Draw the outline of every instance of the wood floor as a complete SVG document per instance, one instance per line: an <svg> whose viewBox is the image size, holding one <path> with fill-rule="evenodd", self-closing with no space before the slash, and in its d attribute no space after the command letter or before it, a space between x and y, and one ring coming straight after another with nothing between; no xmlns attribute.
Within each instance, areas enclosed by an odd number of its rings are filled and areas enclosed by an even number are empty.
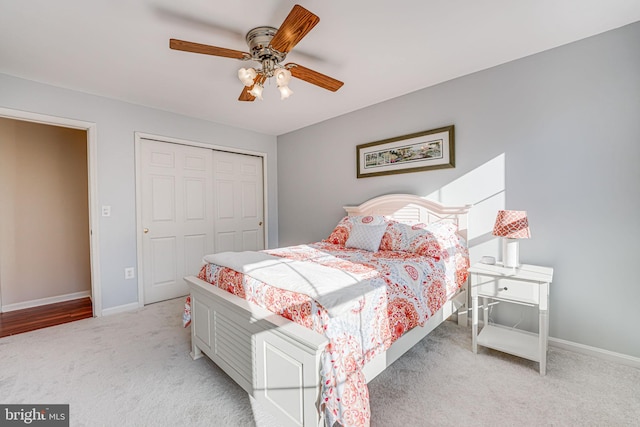
<svg viewBox="0 0 640 427"><path fill-rule="evenodd" d="M89 297L80 299L58 303L26 309L0 313L0 337L4 337L61 324L92 317L93 316L91 299Z"/></svg>

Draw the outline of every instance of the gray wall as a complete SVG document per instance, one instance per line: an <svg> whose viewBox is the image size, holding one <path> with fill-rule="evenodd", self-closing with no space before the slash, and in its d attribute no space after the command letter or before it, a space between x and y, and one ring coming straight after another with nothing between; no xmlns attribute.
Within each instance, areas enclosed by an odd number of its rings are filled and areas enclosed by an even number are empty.
<svg viewBox="0 0 640 427"><path fill-rule="evenodd" d="M98 205L111 205L111 217L100 217L99 228L100 248L100 271L102 291L102 308L106 309L137 302L137 280L124 280L124 267L136 266L135 160L134 155L134 131L267 153L268 214L269 246L276 246L278 242L276 138L244 130L100 97L51 86L0 74L0 107L14 109L90 122L97 124L98 152Z"/></svg>
<svg viewBox="0 0 640 427"><path fill-rule="evenodd" d="M521 261L555 267L550 306L550 336L640 358L640 284L634 273L640 251L640 226L637 218L640 207L640 22L594 37L428 88L278 137L278 157L280 245L288 245L325 238L343 215L342 205L357 204L377 195L399 192L414 193L447 203L474 203L470 227L470 242L472 263L485 254L500 258L499 241L490 234L497 209L528 210L533 238L521 241ZM448 125L455 124L456 148L456 167L452 169L356 179L355 146L361 144ZM521 326L535 331L535 313L527 308L510 308L501 303L492 314L497 322L512 325L522 319Z"/></svg>

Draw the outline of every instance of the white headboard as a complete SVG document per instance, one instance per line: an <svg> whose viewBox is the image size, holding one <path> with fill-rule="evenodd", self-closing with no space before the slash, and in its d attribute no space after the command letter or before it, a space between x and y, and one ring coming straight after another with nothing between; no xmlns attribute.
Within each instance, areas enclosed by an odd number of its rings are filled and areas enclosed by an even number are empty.
<svg viewBox="0 0 640 427"><path fill-rule="evenodd" d="M415 195L405 194L390 194L371 199L357 206L345 206L344 208L349 216L362 215L384 215L403 223L424 223L426 224L443 221L455 223L457 225L459 234L467 241L468 221L468 215L471 205L457 206L446 206L434 201L429 200Z"/></svg>

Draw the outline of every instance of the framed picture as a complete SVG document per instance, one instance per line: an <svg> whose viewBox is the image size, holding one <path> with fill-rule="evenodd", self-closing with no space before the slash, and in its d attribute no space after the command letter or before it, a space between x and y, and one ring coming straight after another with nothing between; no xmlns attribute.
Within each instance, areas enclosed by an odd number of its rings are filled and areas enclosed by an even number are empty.
<svg viewBox="0 0 640 427"><path fill-rule="evenodd" d="M454 142L454 125L383 140L364 144L356 146L357 170L357 178L361 178L393 174L405 173L446 168L451 168L455 167Z"/></svg>

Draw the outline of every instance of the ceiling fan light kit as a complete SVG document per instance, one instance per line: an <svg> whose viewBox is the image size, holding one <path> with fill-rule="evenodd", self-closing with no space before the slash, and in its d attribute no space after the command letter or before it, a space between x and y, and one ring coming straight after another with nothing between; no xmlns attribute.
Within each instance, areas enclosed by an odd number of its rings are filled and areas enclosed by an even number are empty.
<svg viewBox="0 0 640 427"><path fill-rule="evenodd" d="M254 97L260 100L263 100L262 94L263 90L263 86L261 84L257 83L249 90L249 94L250 94Z"/></svg>
<svg viewBox="0 0 640 427"><path fill-rule="evenodd" d="M299 5L295 5L279 29L268 26L257 27L249 31L246 36L246 40L250 53L174 39L170 39L170 49L184 51L258 62L261 66L254 68L239 68L238 77L245 87L239 97L239 101L252 101L256 99L262 100L262 93L265 80L275 77L278 88L281 94L281 100L288 98L293 92L288 86L292 76L328 90L336 92L344 83L295 63L281 64L288 53L319 21L318 17Z"/></svg>
<svg viewBox="0 0 640 427"><path fill-rule="evenodd" d="M294 93L288 86L280 86L279 88L281 95L281 100L283 100L287 98Z"/></svg>
<svg viewBox="0 0 640 427"><path fill-rule="evenodd" d="M277 85L281 94L281 101L287 98L294 92L287 86L290 80L292 75L288 69L279 63L286 57L286 53L278 52L270 46L271 41L277 32L277 29L270 27L258 27L251 30L246 36L246 40L251 52L251 57L246 59L260 62L262 68L240 68L238 72L238 77L245 87L249 87L249 94L262 101L262 93L264 86L258 83L254 84L255 80L258 75L264 76L265 80L272 77L276 78Z"/></svg>
<svg viewBox="0 0 640 427"><path fill-rule="evenodd" d="M280 87L287 86L290 80L292 75L290 71L288 69L284 68L279 68L275 73L276 80L277 82L277 86Z"/></svg>
<svg viewBox="0 0 640 427"><path fill-rule="evenodd" d="M246 86L252 86L257 75L256 70L252 68L246 69L241 67L238 71L238 77L242 83Z"/></svg>

